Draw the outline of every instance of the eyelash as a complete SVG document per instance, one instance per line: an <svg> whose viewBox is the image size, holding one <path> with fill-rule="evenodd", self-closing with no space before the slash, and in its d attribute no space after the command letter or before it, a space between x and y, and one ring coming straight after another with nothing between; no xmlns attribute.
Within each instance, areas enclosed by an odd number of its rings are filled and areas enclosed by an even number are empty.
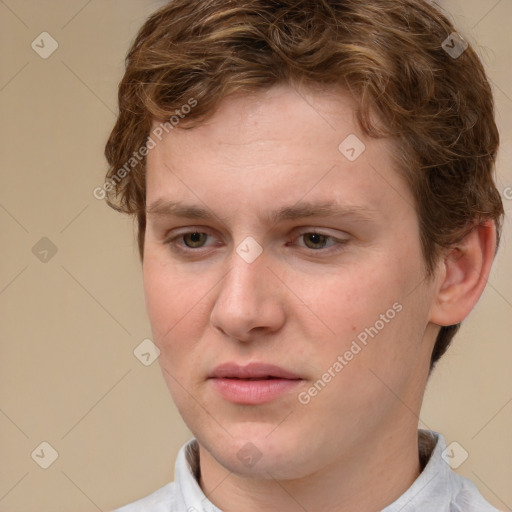
<svg viewBox="0 0 512 512"><path fill-rule="evenodd" d="M326 242L330 241L334 242L329 246L316 249L312 249L304 246L298 246L309 252L316 253L323 252L321 253L331 252L336 249L339 249L348 242L348 240L340 239L330 235L313 230L314 231L305 231L297 235L293 240L295 240L308 235L316 235L324 238ZM197 234L213 237L205 231L195 230L190 231L184 232L170 238L164 239L164 244L169 246L173 250L186 254L199 253L208 246L204 247L192 248L185 245L178 245L177 241L182 240L183 242L184 237L188 235Z"/></svg>

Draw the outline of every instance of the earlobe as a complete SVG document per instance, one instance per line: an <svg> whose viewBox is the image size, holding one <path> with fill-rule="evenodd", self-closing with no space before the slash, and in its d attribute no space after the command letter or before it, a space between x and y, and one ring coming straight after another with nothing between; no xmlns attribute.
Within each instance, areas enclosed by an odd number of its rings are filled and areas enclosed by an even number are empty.
<svg viewBox="0 0 512 512"><path fill-rule="evenodd" d="M496 229L493 221L487 221L477 225L458 243L447 249L439 264L438 281L435 302L432 308L430 322L443 326L453 325L461 322L469 314L482 294L488 279L496 248Z"/></svg>

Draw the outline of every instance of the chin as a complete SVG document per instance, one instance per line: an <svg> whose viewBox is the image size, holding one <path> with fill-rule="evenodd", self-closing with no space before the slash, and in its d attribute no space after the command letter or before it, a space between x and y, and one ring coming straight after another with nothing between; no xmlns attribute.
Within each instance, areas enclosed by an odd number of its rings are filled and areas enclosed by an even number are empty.
<svg viewBox="0 0 512 512"><path fill-rule="evenodd" d="M311 457L305 449L307 444L311 448L310 443L301 442L296 435L283 426L270 428L267 423L240 423L236 425L226 425L229 435L225 431L219 436L217 432L197 432L195 436L200 444L210 453L215 460L229 471L243 477L267 479L291 479L300 478L309 473L305 464L311 463Z"/></svg>

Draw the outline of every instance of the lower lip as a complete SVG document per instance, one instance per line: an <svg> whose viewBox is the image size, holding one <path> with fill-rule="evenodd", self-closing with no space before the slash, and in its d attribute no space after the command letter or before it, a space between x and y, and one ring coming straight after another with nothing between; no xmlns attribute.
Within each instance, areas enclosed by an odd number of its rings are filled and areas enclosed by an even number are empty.
<svg viewBox="0 0 512 512"><path fill-rule="evenodd" d="M290 379L273 379L251 380L220 378L212 378L211 381L216 390L227 400L237 404L254 405L262 404L270 401L288 392L297 386L301 382L301 379L292 380Z"/></svg>

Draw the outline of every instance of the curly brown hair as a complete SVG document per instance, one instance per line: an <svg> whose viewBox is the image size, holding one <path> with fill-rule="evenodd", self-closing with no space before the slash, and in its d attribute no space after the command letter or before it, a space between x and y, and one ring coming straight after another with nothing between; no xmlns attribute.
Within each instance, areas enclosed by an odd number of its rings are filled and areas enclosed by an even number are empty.
<svg viewBox="0 0 512 512"><path fill-rule="evenodd" d="M474 49L460 38L444 13L431 2L420 0L173 0L152 15L141 28L126 58L126 70L119 87L119 116L104 149L109 168L104 189L108 204L117 210L136 216L138 223L138 245L142 260L146 222L145 201L145 157L153 140L150 133L153 121L161 121L166 132L184 117L186 127L200 124L215 112L221 101L230 94L264 90L278 84L337 87L352 94L357 104L357 119L362 132L372 137L389 137L394 141L397 169L407 181L414 195L428 277L432 274L441 250L459 241L477 224L490 219L495 222L498 241L504 212L501 198L493 179L499 136L494 117L494 101L484 68ZM441 327L431 358L431 369L446 350L458 328L458 324ZM449 48L462 48L462 55L450 54Z"/></svg>

